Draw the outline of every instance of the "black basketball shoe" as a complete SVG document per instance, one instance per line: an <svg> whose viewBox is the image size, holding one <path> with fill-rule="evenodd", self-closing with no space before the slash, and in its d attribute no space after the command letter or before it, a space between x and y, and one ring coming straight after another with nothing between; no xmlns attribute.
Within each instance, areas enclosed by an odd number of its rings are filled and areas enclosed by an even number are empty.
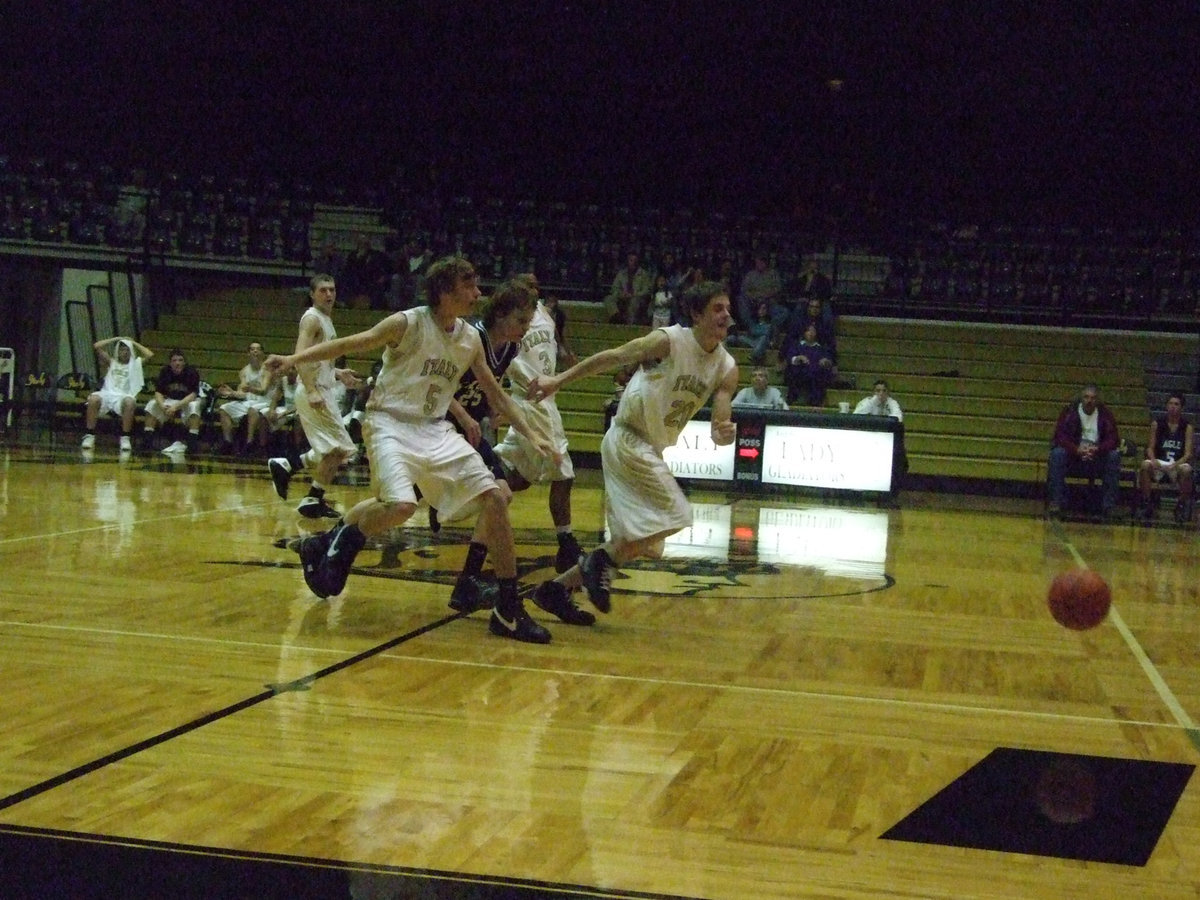
<svg viewBox="0 0 1200 900"><path fill-rule="evenodd" d="M297 506L297 512L304 517L312 519L327 518L340 518L341 514L322 497L315 497L310 495L303 498Z"/></svg>
<svg viewBox="0 0 1200 900"><path fill-rule="evenodd" d="M456 611L462 613L470 613L478 610L494 608L499 592L498 586L474 576L460 576L452 591L449 606Z"/></svg>
<svg viewBox="0 0 1200 900"><path fill-rule="evenodd" d="M612 560L604 549L598 548L584 556L580 564L583 584L588 593L590 602L602 613L608 613L611 608L611 579L614 566Z"/></svg>
<svg viewBox="0 0 1200 900"><path fill-rule="evenodd" d="M562 574L579 563L583 555L583 551L573 533L568 532L559 535L558 540L559 544L555 561L555 569L558 574Z"/></svg>
<svg viewBox="0 0 1200 900"><path fill-rule="evenodd" d="M278 457L268 459L267 464L275 490L280 498L286 500L291 476L291 468L286 458Z"/></svg>
<svg viewBox="0 0 1200 900"><path fill-rule="evenodd" d="M297 548L305 581L311 591L322 600L338 592L329 589L325 566L326 555L333 535L332 531L303 538L299 543Z"/></svg>
<svg viewBox="0 0 1200 900"><path fill-rule="evenodd" d="M530 617L524 608L520 607L510 618L505 618L498 609L493 609L489 623L489 631L495 635L529 643L546 644L551 641L550 632Z"/></svg>
<svg viewBox="0 0 1200 900"><path fill-rule="evenodd" d="M536 606L553 615L566 624L582 626L592 626L596 620L593 614L579 608L566 586L556 581L547 581L538 585L533 594L533 601Z"/></svg>

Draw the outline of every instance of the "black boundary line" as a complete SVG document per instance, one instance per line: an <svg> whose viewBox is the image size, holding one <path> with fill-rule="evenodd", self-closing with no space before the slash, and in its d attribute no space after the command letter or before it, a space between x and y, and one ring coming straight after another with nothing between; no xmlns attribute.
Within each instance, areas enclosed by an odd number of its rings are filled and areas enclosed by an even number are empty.
<svg viewBox="0 0 1200 900"><path fill-rule="evenodd" d="M199 856L207 858L301 866L349 872L368 872L405 877L504 887L517 887L601 898L635 898L639 900L694 900L678 895L615 889L498 875L485 875L415 867L353 862L328 858L280 854L157 841L137 838L100 835L56 829L0 823L0 835L7 834L79 843Z"/></svg>
<svg viewBox="0 0 1200 900"><path fill-rule="evenodd" d="M314 682L386 651L450 622L466 617L465 613L456 613L389 640L310 674L286 683L269 685L267 690L89 762L0 799L1 811L143 751L254 706L285 692L307 689Z"/></svg>

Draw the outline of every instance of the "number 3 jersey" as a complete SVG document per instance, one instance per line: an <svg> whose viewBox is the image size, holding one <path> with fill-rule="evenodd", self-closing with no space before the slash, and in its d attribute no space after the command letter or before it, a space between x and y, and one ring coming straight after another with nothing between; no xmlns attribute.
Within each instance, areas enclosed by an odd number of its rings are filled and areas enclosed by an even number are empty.
<svg viewBox="0 0 1200 900"><path fill-rule="evenodd" d="M429 307L422 306L394 314L404 317L407 323L405 333L398 344L386 348L382 357L382 365L367 406L368 410L387 413L399 419L438 419L444 417L462 376L480 346L478 332L464 320L457 319L452 330L447 333L437 324Z"/></svg>
<svg viewBox="0 0 1200 900"><path fill-rule="evenodd" d="M721 343L711 352L705 351L696 340L692 329L679 325L659 329L667 334L670 344L670 354L656 364L643 364L631 378L622 396L614 421L642 436L661 454L664 449L675 445L682 430L698 409L705 405L715 389L735 366L735 361Z"/></svg>

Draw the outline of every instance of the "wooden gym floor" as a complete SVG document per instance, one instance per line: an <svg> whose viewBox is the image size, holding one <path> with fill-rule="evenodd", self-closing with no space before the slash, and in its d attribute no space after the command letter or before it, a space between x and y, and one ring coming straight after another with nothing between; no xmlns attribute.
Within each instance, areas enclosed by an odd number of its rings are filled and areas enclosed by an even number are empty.
<svg viewBox="0 0 1200 900"><path fill-rule="evenodd" d="M539 648L488 636L484 613L460 618L445 605L464 554L464 528L429 533L423 510L387 544L365 550L343 596L321 603L306 590L293 554L275 545L311 526L274 495L263 465L116 455L111 434L89 460L73 447L0 445L0 722L0 896L37 896L905 898L1196 897L1200 891L1200 785L1187 778L1200 755L1200 635L1196 533L1190 529L1043 521L1038 502L909 493L898 509L798 497L751 498L695 493L697 524L670 544L665 560L632 564L615 584L614 611L588 630L549 622L555 642ZM1093 632L1067 632L1046 614L1045 589L1054 573L1081 564L1098 570L1114 588L1113 615ZM512 504L524 585L551 575L555 545L543 488L530 489ZM576 531L588 547L603 530L600 473L582 470L574 496ZM990 789L964 779L982 763L1014 759ZM330 492L345 507L366 494L360 471ZM920 828L910 816L954 785ZM1109 860L1140 845L1143 860Z"/></svg>

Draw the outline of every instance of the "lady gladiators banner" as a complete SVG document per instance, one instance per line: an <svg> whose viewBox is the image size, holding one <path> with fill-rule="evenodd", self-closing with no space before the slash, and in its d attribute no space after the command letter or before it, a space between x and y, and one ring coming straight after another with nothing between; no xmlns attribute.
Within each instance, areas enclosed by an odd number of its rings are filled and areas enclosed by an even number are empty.
<svg viewBox="0 0 1200 900"><path fill-rule="evenodd" d="M685 427L677 444L663 453L673 475L682 480L737 483L741 487L766 486L885 493L891 490L893 471L893 453L900 423L891 419L823 413L736 410L737 437L734 443L720 448L712 442L707 409Z"/></svg>

